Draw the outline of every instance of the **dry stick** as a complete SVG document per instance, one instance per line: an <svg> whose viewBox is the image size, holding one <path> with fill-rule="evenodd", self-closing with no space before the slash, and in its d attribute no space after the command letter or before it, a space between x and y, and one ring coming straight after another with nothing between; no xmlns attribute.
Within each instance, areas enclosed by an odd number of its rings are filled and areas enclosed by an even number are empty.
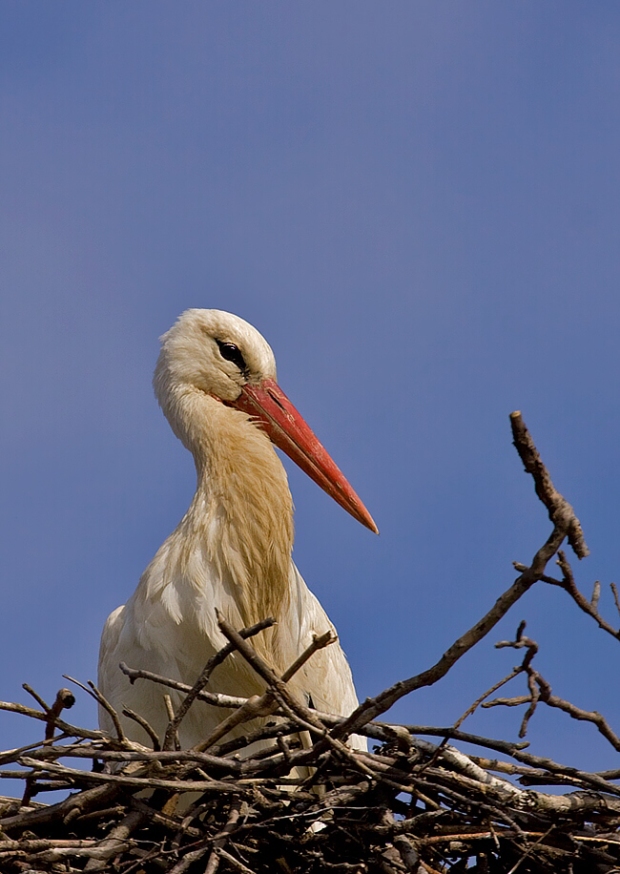
<svg viewBox="0 0 620 874"><path fill-rule="evenodd" d="M27 683L23 683L22 688L30 694L37 702L43 709L46 713L49 712L49 706L41 696Z"/></svg>
<svg viewBox="0 0 620 874"><path fill-rule="evenodd" d="M610 585L614 599L617 611L620 613L620 599L618 591L616 584L613 581Z"/></svg>
<svg viewBox="0 0 620 874"><path fill-rule="evenodd" d="M237 791L234 783L228 783L211 779L196 781L171 780L148 777L129 776L121 774L110 774L79 770L55 763L49 763L43 764L35 759L24 756L21 762L25 767L29 767L38 772L49 772L63 776L71 780L75 784L111 783L118 786L131 787L135 789L154 788L169 789L176 792L181 791L198 791L202 792L213 791L228 793ZM4 820L0 820L1 826Z"/></svg>
<svg viewBox="0 0 620 874"><path fill-rule="evenodd" d="M93 839L34 839L13 840L0 840L0 853L5 854L18 849L31 852L38 852L54 848L69 848L76 849L95 846L97 841Z"/></svg>
<svg viewBox="0 0 620 874"><path fill-rule="evenodd" d="M601 783L596 788L603 789L603 791L607 790L612 789L612 791L617 792L616 788L614 787L609 787L606 785L601 781ZM118 757L121 753L112 753L111 755L114 757ZM60 755L63 748L58 748L58 755ZM136 756L132 755L127 758L136 758L134 757ZM86 750L82 750L82 754L86 752ZM49 753L50 751L49 746L48 748L47 747ZM465 739L469 739L471 738L467 738ZM538 761L537 764L539 764ZM544 761L543 764L545 764Z"/></svg>
<svg viewBox="0 0 620 874"><path fill-rule="evenodd" d="M600 614L597 608L598 600L594 595L590 602L578 589L570 566L563 551L559 549L557 562L564 574L562 581L547 575L541 576L541 581L564 589L570 596L581 610L593 618L602 630L604 630L617 640L620 640L620 632L608 623ZM525 566L514 561L514 567L519 571L525 570ZM615 588L615 584L611 583L612 592Z"/></svg>
<svg viewBox="0 0 620 874"><path fill-rule="evenodd" d="M566 807L563 808L566 813ZM418 820L416 818L416 825ZM445 780L445 775L443 775L443 776ZM524 794L527 795L527 793Z"/></svg>
<svg viewBox="0 0 620 874"><path fill-rule="evenodd" d="M105 740L109 737L106 732L99 730L86 729L78 727L57 719L56 722L57 727L66 735L91 740ZM48 713L39 711L18 703L0 701L0 711L4 711L18 713L42 721L47 722L48 718Z"/></svg>
<svg viewBox="0 0 620 874"><path fill-rule="evenodd" d="M163 749L171 749L176 734L181 723L193 703L207 684L214 669L226 659L235 649L229 642L208 661L198 678L180 705L175 716L169 723L163 740ZM271 616L254 625L243 629L240 633L244 639L253 636L277 623Z"/></svg>
<svg viewBox="0 0 620 874"><path fill-rule="evenodd" d="M266 716L273 712L273 707L267 695L254 695L247 699L244 704L223 720L209 733L205 739L191 749L201 752L205 751L214 745L218 740L229 732L238 725L259 716Z"/></svg>
<svg viewBox="0 0 620 874"><path fill-rule="evenodd" d="M555 527L565 530L567 538L576 555L581 559L589 555L589 550L585 542L580 523L572 507L560 493L555 489L547 469L543 463L519 411L510 414L510 419L514 445L524 465L525 470L533 476L537 496L546 507L551 521Z"/></svg>
<svg viewBox="0 0 620 874"><path fill-rule="evenodd" d="M270 691L261 696L254 696L249 699L236 699L242 702L240 707L228 717L217 725L207 738L193 748L193 752L202 752L214 744L237 725L257 716L272 714L277 708L277 700L274 704L274 697ZM312 642L293 664L284 672L289 680L316 651L333 642L333 636L330 632L319 637L315 636ZM245 642L242 636L227 626L233 635L237 635L237 639L230 644L235 649L239 649L239 644L254 654L254 650ZM190 766L182 771L178 776L182 779L194 766ZM134 672L122 663L121 668L125 673ZM295 721L300 722L297 716Z"/></svg>
<svg viewBox="0 0 620 874"><path fill-rule="evenodd" d="M518 736L522 738L526 736L527 730L531 719L535 713L541 696L538 687L536 684L533 668L527 671L527 683L530 694L530 702L520 726Z"/></svg>
<svg viewBox="0 0 620 874"><path fill-rule="evenodd" d="M136 796L132 796L128 801L130 808L143 812L149 821L161 825L166 829L178 833L181 829L183 834L195 838L200 838L202 835L200 829L185 824L169 815L163 813ZM82 821L87 818L83 816Z"/></svg>
<svg viewBox="0 0 620 874"><path fill-rule="evenodd" d="M29 829L61 819L66 822L99 805L107 805L118 797L123 788L120 784L116 783L85 790L64 800L55 805L6 817L0 818L0 827L5 831L11 831L25 828Z"/></svg>
<svg viewBox="0 0 620 874"><path fill-rule="evenodd" d="M314 653L323 648L336 642L338 638L330 629L322 635L313 635L312 643L302 652L289 668L286 669L281 678L284 683L288 682L309 659Z"/></svg>
<svg viewBox="0 0 620 874"><path fill-rule="evenodd" d="M260 740L265 740L276 739L280 736L285 736L295 734L298 732L297 722L282 720L281 722L275 723L271 722L262 726L243 735L217 745L216 749L212 751L214 755L226 757L235 752L248 746L255 741Z"/></svg>
<svg viewBox="0 0 620 874"><path fill-rule="evenodd" d="M54 750L54 744L60 739L67 736L63 734L54 739L47 739L43 741L39 741L17 748L0 752L0 765L17 761L20 755L26 752L33 751L33 754L41 748L41 756L48 750ZM62 748L63 754L66 748ZM87 757L92 757L92 754Z"/></svg>
<svg viewBox="0 0 620 874"><path fill-rule="evenodd" d="M87 872L100 871L107 867L107 862L112 856L117 855L130 835L146 821L147 817L144 812L137 810L132 810L123 819L100 843L98 849L100 851L97 858L91 858L83 869Z"/></svg>
<svg viewBox="0 0 620 874"><path fill-rule="evenodd" d="M500 641L494 645L496 649L509 647L515 649L526 648L527 650L522 663L514 672L519 673L526 672L528 687L530 690L530 696L523 701L529 701L530 705L527 710L523 718L519 731L519 737L524 738L527 733L527 728L530 720L535 713L540 696L533 680L531 667L531 663L538 651L538 644L528 637L523 634L526 624L523 620L519 625L514 641ZM487 707L486 703L483 707Z"/></svg>
<svg viewBox="0 0 620 874"><path fill-rule="evenodd" d="M553 824L535 843L534 845L527 847L525 851L518 861L511 868L507 874L514 874L521 865L525 860L531 854L535 847L541 844L541 843L549 834L556 826Z"/></svg>
<svg viewBox="0 0 620 874"><path fill-rule="evenodd" d="M187 852L182 858L169 872L169 874L184 874L194 862L198 861L208 853L210 848L208 844L207 846L201 846L194 850ZM207 874L207 868L204 873Z"/></svg>
<svg viewBox="0 0 620 874"><path fill-rule="evenodd" d="M515 641L501 641L496 644L496 648L510 647L516 649L526 647L528 651L518 671L527 673L529 695L495 699L482 705L486 709L496 706L517 706L529 702L529 707L523 719L519 733L520 738L525 736L528 724L535 711L539 701L565 712L575 719L592 723L613 747L616 751L620 751L620 738L612 729L604 717L596 711L587 711L553 694L550 684L531 665L532 660L538 651L538 644L522 634L526 623L522 622L519 627ZM567 564L563 556L562 567L566 577L570 570L566 570Z"/></svg>
<svg viewBox="0 0 620 874"><path fill-rule="evenodd" d="M56 726L56 721L63 709L70 709L75 703L75 698L72 692L65 688L60 689L57 693L55 701L51 708L47 704L43 698L27 683L23 683L21 687L30 694L44 710L47 716L47 721L45 739L48 740L53 738L54 730Z"/></svg>
<svg viewBox="0 0 620 874"><path fill-rule="evenodd" d="M404 835L399 835L394 838L393 843L396 848L399 852L403 863L410 874L416 874L419 870L419 856L414 844L411 840Z"/></svg>
<svg viewBox="0 0 620 874"><path fill-rule="evenodd" d="M99 690L92 681L88 681L88 686L82 683L76 679L68 675L62 675L67 679L76 685L88 694L107 711L113 722L119 743L123 744L127 742L127 739L122 728L118 714L116 710Z"/></svg>
<svg viewBox="0 0 620 874"><path fill-rule="evenodd" d="M216 849L215 851L219 857L223 859L232 867L244 874L255 874L252 870L223 849Z"/></svg>
<svg viewBox="0 0 620 874"><path fill-rule="evenodd" d="M170 751L130 750L104 750L83 745L76 746L45 748L30 753L30 758L39 760L44 764L48 759L69 758L96 758L103 761L137 762L169 764L179 762L192 762L196 765L215 767L234 774L240 772L242 766L239 761L190 750ZM31 746L18 750L15 760L19 759L20 755L31 750Z"/></svg>
<svg viewBox="0 0 620 874"><path fill-rule="evenodd" d="M548 705L562 710L575 719L589 722L595 725L599 731L617 751L620 751L620 738L611 728L603 716L596 711L586 711L557 696L552 694L550 686L542 676L536 672L536 681L540 687L541 699Z"/></svg>
<svg viewBox="0 0 620 874"><path fill-rule="evenodd" d="M617 639L620 639L620 633L603 620L598 612L594 599L590 602L584 597L577 587L571 567L564 553L561 549L558 554L558 563L563 574L561 585L568 593L582 610L592 616L597 622L601 628L609 633Z"/></svg>
<svg viewBox="0 0 620 874"><path fill-rule="evenodd" d="M142 669L133 669L124 662L119 663L120 670L127 676L132 683L139 679L144 679L165 686L174 690L189 693L192 688L190 685L174 680L153 672ZM234 696L225 695L221 693L213 693L202 691L197 694L197 699L214 706L230 709L241 706L247 699Z"/></svg>
<svg viewBox="0 0 620 874"><path fill-rule="evenodd" d="M321 738L326 740L331 748L336 751L347 760L355 769L371 779L376 779L391 785L395 784L372 769L359 758L357 754L343 743L330 737L325 726L318 730L317 724L320 720L307 721L302 714L305 709L310 716L314 717L312 711L297 702L290 694L285 698L279 690L272 693L279 703L282 710L293 719L295 719L300 727L312 734L318 734ZM315 752L312 746L302 748L300 758L304 761L304 754L306 759L316 759ZM293 757L289 752L288 763L292 765Z"/></svg>
<svg viewBox="0 0 620 874"><path fill-rule="evenodd" d="M189 695L198 683L191 686L150 671L130 667L125 662L121 662L119 667L132 683L138 680L147 680ZM338 638L329 631L318 637L314 637L312 642L307 648L285 672L286 682L300 669L317 650L335 642ZM228 710L240 708L247 702L248 698L241 698L231 695L224 695L218 692L207 692L202 689L196 693L190 704L196 699L217 707L222 707ZM244 638L256 633L264 627L268 627L272 620L267 619L249 628L242 629L239 633ZM229 643L213 658L218 658L223 655L228 655L236 649ZM129 710L127 714L138 721L143 718ZM151 728L149 733L154 741L155 734ZM148 723L142 727L149 732ZM323 718L321 713L318 718Z"/></svg>
<svg viewBox="0 0 620 874"><path fill-rule="evenodd" d="M49 710L45 736L46 740L52 739L54 735L54 730L56 726L56 721L63 709L70 709L75 703L75 697L69 689L65 688L61 688L58 692L54 703Z"/></svg>
<svg viewBox="0 0 620 874"><path fill-rule="evenodd" d="M127 707L124 707L122 713L140 725L149 736L152 742L154 751L159 751L161 748L159 737L148 721L143 717Z"/></svg>
<svg viewBox="0 0 620 874"><path fill-rule="evenodd" d="M241 803L237 800L233 805L226 823L219 837L214 841L213 848L206 867L204 874L215 874L219 866L220 856L218 852L224 848L230 834L235 828L240 816Z"/></svg>
<svg viewBox="0 0 620 874"><path fill-rule="evenodd" d="M169 722L168 723L169 726L175 723L175 714L171 697L167 692L163 696L164 704ZM171 741L170 748L176 750L180 749L180 743L176 731L171 732Z"/></svg>
<svg viewBox="0 0 620 874"><path fill-rule="evenodd" d="M467 709L455 722L453 726L454 729L459 729L463 722L473 714L476 710L490 695L494 693L500 688L505 685L521 673L523 670L523 666L517 666L507 675L488 689L471 704Z"/></svg>
<svg viewBox="0 0 620 874"><path fill-rule="evenodd" d="M508 611L543 575L548 562L558 550L564 538L568 537L577 555L584 556L588 554L579 522L571 506L554 488L549 475L523 422L520 413L511 413L511 420L515 446L528 472L534 477L537 494L548 509L555 527L546 542L536 553L529 568L524 570L509 589L502 594L491 610L448 649L435 665L425 671L406 680L398 682L374 698L367 699L342 723L331 731L332 737L338 738L359 730L362 726L390 708L399 699L420 688L434 684L444 676L462 656L487 635Z"/></svg>

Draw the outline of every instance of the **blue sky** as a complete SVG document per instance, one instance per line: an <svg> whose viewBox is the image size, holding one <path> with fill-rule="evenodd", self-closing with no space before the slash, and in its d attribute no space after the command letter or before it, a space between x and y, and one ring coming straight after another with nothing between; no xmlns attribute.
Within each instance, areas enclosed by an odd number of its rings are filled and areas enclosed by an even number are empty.
<svg viewBox="0 0 620 874"><path fill-rule="evenodd" d="M382 530L379 539L358 525L287 462L296 506L296 562L338 627L362 697L427 667L492 604L514 577L511 561L529 561L550 528L510 442L508 413L521 408L558 487L577 509L593 554L576 569L584 589L619 578L620 556L619 238L620 232L620 8L616 2L449 0L329 3L66 0L61 4L0 0L0 277L0 364L2 496L0 698L25 700L24 680L52 699L64 673L95 679L99 632L108 613L131 594L145 565L187 508L194 484L193 462L172 434L156 405L150 383L160 335L190 305L228 309L257 325L276 351L281 384L358 490ZM605 713L620 730L620 706L612 685L620 660L620 648L574 608L562 592L540 586L437 688L414 695L395 708L393 719L448 724L519 659L491 644L512 634L522 617L542 648L536 662L558 694ZM591 768L613 767L614 757L590 727L542 711L531 727L532 751ZM466 728L514 738L520 717L514 710L476 715ZM18 743L26 730L18 717L1 716L0 746ZM93 725L95 708L81 696L72 717ZM612 622L620 623L607 590L601 605Z"/></svg>

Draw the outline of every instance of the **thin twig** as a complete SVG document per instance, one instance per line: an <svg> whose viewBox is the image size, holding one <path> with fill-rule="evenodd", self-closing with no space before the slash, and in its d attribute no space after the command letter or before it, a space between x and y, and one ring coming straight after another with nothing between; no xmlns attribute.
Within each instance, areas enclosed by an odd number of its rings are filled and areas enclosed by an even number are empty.
<svg viewBox="0 0 620 874"><path fill-rule="evenodd" d="M122 713L140 725L149 736L153 745L153 750L158 752L161 748L160 741L158 735L147 720L139 714L136 713L128 707L124 707Z"/></svg>
<svg viewBox="0 0 620 874"><path fill-rule="evenodd" d="M76 679L66 674L63 677L73 683L90 695L110 716L113 722L118 741L123 744L128 742L124 732L117 712L115 709L95 685L92 681L88 681L88 686L82 683Z"/></svg>

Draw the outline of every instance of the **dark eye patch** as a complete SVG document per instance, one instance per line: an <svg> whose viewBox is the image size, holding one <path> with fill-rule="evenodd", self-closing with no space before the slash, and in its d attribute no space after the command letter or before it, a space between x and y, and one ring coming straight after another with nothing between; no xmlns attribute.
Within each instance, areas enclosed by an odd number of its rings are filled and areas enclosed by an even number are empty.
<svg viewBox="0 0 620 874"><path fill-rule="evenodd" d="M247 371L247 366L240 350L235 344L228 342L216 340L221 356L226 360L230 361L236 365L243 374Z"/></svg>

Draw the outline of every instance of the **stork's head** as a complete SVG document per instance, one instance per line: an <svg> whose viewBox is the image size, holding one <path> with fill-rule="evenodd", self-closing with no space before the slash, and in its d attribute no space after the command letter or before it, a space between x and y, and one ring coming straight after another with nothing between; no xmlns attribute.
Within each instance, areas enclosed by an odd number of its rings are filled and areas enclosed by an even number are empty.
<svg viewBox="0 0 620 874"><path fill-rule="evenodd" d="M196 388L224 402L234 403L247 383L260 383L264 378L276 380L276 368L274 355L269 345L259 332L247 322L232 314L218 310L190 309L181 314L174 326L161 337L162 347L155 375L155 390L161 402L160 387L161 380Z"/></svg>
<svg viewBox="0 0 620 874"><path fill-rule="evenodd" d="M295 463L345 509L372 531L378 532L374 521L350 485L305 421L277 384L275 359L270 346L255 328L237 316L218 310L190 309L183 313L172 328L162 338L162 347L155 372L154 384L157 397L166 415L172 392L198 390L228 406L247 413L254 424L266 432L274 444L287 454Z"/></svg>

